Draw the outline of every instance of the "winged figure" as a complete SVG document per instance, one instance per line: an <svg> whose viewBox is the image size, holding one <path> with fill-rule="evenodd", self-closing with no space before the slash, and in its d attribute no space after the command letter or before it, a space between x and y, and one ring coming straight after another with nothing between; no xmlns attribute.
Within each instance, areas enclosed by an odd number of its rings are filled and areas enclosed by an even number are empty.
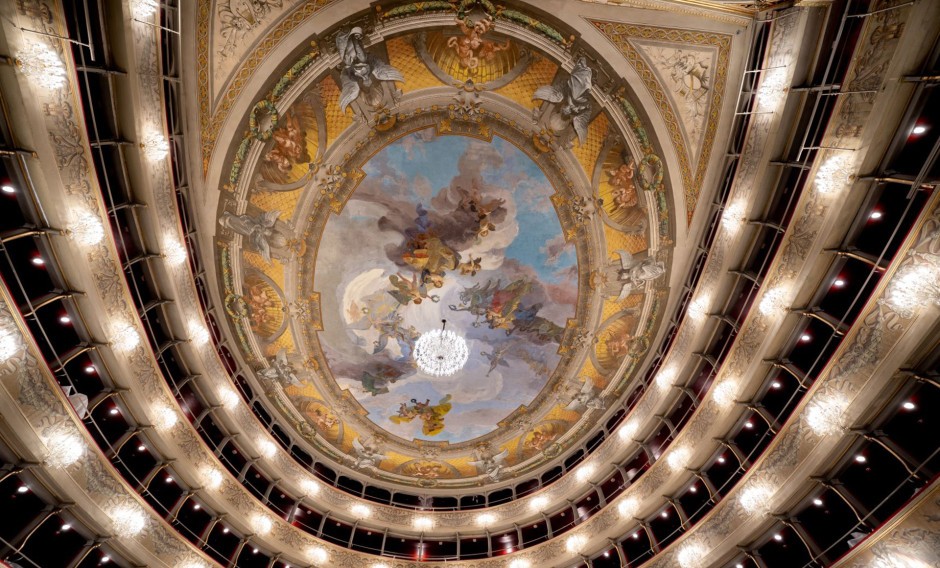
<svg viewBox="0 0 940 568"><path fill-rule="evenodd" d="M262 257L266 262L271 263L271 250L275 246L272 242L275 232L275 225L281 212L276 210L262 212L257 218L246 214L236 215L226 212L220 217L220 224L247 238L249 243Z"/></svg>
<svg viewBox="0 0 940 568"><path fill-rule="evenodd" d="M470 460L467 463L481 471L494 482L499 481L505 461L509 454L509 450L505 449L498 454L492 455L488 455L484 454L479 460Z"/></svg>
<svg viewBox="0 0 940 568"><path fill-rule="evenodd" d="M494 347L492 353L481 351L481 355L487 358L490 363L486 376L489 376L492 371L495 370L498 365L501 366L508 367L509 365L505 358L510 352L510 342L503 342Z"/></svg>
<svg viewBox="0 0 940 568"><path fill-rule="evenodd" d="M586 378L580 390L566 406L565 409L571 411L580 412L589 408L596 409L605 409L605 402L594 391L594 386L592 381Z"/></svg>
<svg viewBox="0 0 940 568"><path fill-rule="evenodd" d="M89 401L88 396L73 390L74 390L72 386L65 386L63 389L64 392L79 418L84 419L86 416L88 409Z"/></svg>
<svg viewBox="0 0 940 568"><path fill-rule="evenodd" d="M357 456L354 461L354 466L358 469L363 469L369 467L378 467L382 461L388 459L388 456L368 448L363 445L360 438L355 438L352 443Z"/></svg>
<svg viewBox="0 0 940 568"><path fill-rule="evenodd" d="M299 379L288 361L286 348L280 348L270 366L257 372L259 375L270 380L279 382L284 386L293 386L302 387L305 383Z"/></svg>
<svg viewBox="0 0 940 568"><path fill-rule="evenodd" d="M367 108L375 109L391 106L397 99L400 93L394 82L405 82L403 74L397 69L368 53L364 48L362 42L363 30L359 27L354 27L347 32L341 33L336 37L336 45L342 60L342 69L340 73L341 91L339 105L343 114L351 104L358 116L363 117ZM358 108L352 104L358 101Z"/></svg>
<svg viewBox="0 0 940 568"><path fill-rule="evenodd" d="M646 281L650 281L662 276L665 272L665 268L663 263L647 257L641 260L636 258L630 253L624 250L619 250L615 251L620 257L621 267L617 270L618 274L617 280L622 283L621 291L617 300L618 302L626 298L634 288L642 286Z"/></svg>
<svg viewBox="0 0 940 568"><path fill-rule="evenodd" d="M557 135L570 126L573 130L581 144L585 142L592 113L592 107L589 96L592 85L592 70L588 67L585 59L580 57L572 70L567 81L559 85L548 85L537 88L532 99L544 101L538 112L538 122L540 127L551 130Z"/></svg>

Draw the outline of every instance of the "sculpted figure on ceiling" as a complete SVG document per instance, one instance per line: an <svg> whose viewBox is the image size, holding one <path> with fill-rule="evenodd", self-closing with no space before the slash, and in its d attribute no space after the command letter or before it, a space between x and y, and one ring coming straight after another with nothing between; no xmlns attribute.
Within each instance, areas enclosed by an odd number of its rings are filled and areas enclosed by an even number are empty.
<svg viewBox="0 0 940 568"><path fill-rule="evenodd" d="M336 37L336 45L342 59L340 108L345 113L347 108L351 106L355 115L361 119L368 119L369 113L393 106L402 94L394 83L406 81L400 71L366 51L362 43L362 28L354 27L347 32L341 33Z"/></svg>
<svg viewBox="0 0 940 568"><path fill-rule="evenodd" d="M617 281L622 287L618 301L625 299L634 289L642 287L646 281L654 280L665 273L664 263L648 257L640 260L627 251L617 249L616 253L621 257L620 266L617 270Z"/></svg>
<svg viewBox="0 0 940 568"><path fill-rule="evenodd" d="M584 58L580 58L575 65L566 82L559 85L548 85L537 88L532 99L543 101L542 105L535 111L537 123L544 133L560 137L559 143L567 148L573 145L573 137L577 136L579 143L583 143L587 138L589 125L592 113L592 106L589 98L592 85L593 71L588 67Z"/></svg>
<svg viewBox="0 0 940 568"><path fill-rule="evenodd" d="M286 224L278 220L279 210L265 211L256 217L247 214L235 215L229 212L224 212L218 222L224 227L248 239L250 246L269 264L273 258L289 258L293 243Z"/></svg>

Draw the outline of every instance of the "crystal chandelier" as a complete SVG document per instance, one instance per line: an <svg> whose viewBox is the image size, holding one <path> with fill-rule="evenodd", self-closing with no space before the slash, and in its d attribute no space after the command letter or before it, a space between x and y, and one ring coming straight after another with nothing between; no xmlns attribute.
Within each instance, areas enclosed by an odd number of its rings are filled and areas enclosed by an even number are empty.
<svg viewBox="0 0 940 568"><path fill-rule="evenodd" d="M421 370L433 376L451 376L464 366L468 358L469 351L465 340L453 332L445 329L447 320L442 320L442 329L429 331L419 337L414 347L414 359Z"/></svg>

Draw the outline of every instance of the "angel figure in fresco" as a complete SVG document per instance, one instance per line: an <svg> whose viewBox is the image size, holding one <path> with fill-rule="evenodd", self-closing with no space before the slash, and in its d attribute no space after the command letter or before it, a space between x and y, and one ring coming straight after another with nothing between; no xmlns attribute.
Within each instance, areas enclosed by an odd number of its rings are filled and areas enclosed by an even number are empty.
<svg viewBox="0 0 940 568"><path fill-rule="evenodd" d="M494 347L492 353L481 351L481 355L487 358L490 364L486 376L488 376L499 366L509 367L509 363L504 358L509 354L511 343L504 341Z"/></svg>
<svg viewBox="0 0 940 568"><path fill-rule="evenodd" d="M360 311L362 317L354 323L349 325L350 330L363 330L374 329L379 333L378 337L373 343L373 354L378 354L388 346L389 340L393 340L397 342L402 353L402 360L408 359L419 335L414 326L403 327L403 317L397 313L397 307L390 311L375 311L365 306ZM350 315L355 315L352 304L349 309Z"/></svg>
<svg viewBox="0 0 940 568"><path fill-rule="evenodd" d="M585 378L581 388L571 401L566 405L565 409L571 411L580 412L589 409L605 409L605 404L602 398L595 392L593 383L589 378Z"/></svg>
<svg viewBox="0 0 940 568"><path fill-rule="evenodd" d="M624 329L616 333L612 334L605 340L605 344L608 354L613 358L619 361L629 353L634 339L632 335Z"/></svg>
<svg viewBox="0 0 940 568"><path fill-rule="evenodd" d="M525 450L537 453L542 451L557 437L557 433L551 432L547 432L541 429L537 429L532 432L531 437L527 438L523 444Z"/></svg>
<svg viewBox="0 0 940 568"><path fill-rule="evenodd" d="M275 356L269 367L263 369L257 372L259 375L267 379L281 383L284 386L293 386L300 387L304 386L305 382L298 378L294 370L288 361L286 348L281 348Z"/></svg>
<svg viewBox="0 0 940 568"><path fill-rule="evenodd" d="M408 245L409 250L402 254L402 260L421 275L421 281L424 285L428 285L438 288L443 286L446 271L456 269L460 260L460 254L446 245L440 238L429 231L420 233L412 238Z"/></svg>
<svg viewBox="0 0 940 568"><path fill-rule="evenodd" d="M322 432L327 432L338 423L338 419L327 411L317 407L313 412L307 412L306 415L309 420L313 423L316 428Z"/></svg>
<svg viewBox="0 0 940 568"><path fill-rule="evenodd" d="M423 402L419 402L415 399L411 399L410 403L401 403L397 415L391 416L390 420L396 424L409 423L418 418L423 422L422 431L425 436L433 436L441 432L444 428L444 416L453 408L450 403L451 395L447 395L435 405L430 405L430 398Z"/></svg>
<svg viewBox="0 0 940 568"><path fill-rule="evenodd" d="M286 116L281 119L272 135L273 146L264 156L264 162L273 166L264 168L263 177L277 183L286 183L287 175L295 164L306 164L311 162L307 147L305 129L315 122L312 109L308 104L298 103L287 112Z"/></svg>
<svg viewBox="0 0 940 568"><path fill-rule="evenodd" d="M474 22L472 28L468 27L464 21L457 17L456 22L465 37L452 37L448 39L447 45L456 52L461 65L472 71L478 68L481 60L492 60L496 53L510 48L508 42L503 44L483 39L483 35L495 26L491 15L487 15Z"/></svg>
<svg viewBox="0 0 940 568"><path fill-rule="evenodd" d="M496 226L491 218L492 214L504 204L505 200L501 198L491 199L485 202L478 189L474 188L471 192L462 188L458 188L461 198L458 208L464 210L477 218L478 226L476 235L478 242L488 236L490 232L495 230Z"/></svg>
<svg viewBox="0 0 940 568"><path fill-rule="evenodd" d="M249 312L249 319L251 327L256 330L265 324L270 318L267 310L277 306L277 302L269 296L262 283L256 283L249 287L245 296L244 300Z"/></svg>
<svg viewBox="0 0 940 568"><path fill-rule="evenodd" d="M484 284L479 283L470 288L465 288L459 293L460 305L450 305L449 308L454 311L467 311L476 316L477 320L473 324L474 328L480 326L479 318L483 317L491 329L499 328L508 329L515 316L514 312L520 305L523 296L531 291L533 285L523 278L519 278L503 288L500 279L494 282L491 278Z"/></svg>
<svg viewBox="0 0 940 568"><path fill-rule="evenodd" d="M592 106L589 97L593 79L593 71L587 66L586 59L582 57L576 63L565 83L558 85L546 85L538 88L533 95L533 100L542 100L542 104L536 112L538 126L542 129L558 135L570 127L574 132L581 144L585 142L592 112Z"/></svg>
<svg viewBox="0 0 940 568"><path fill-rule="evenodd" d="M490 478L491 481L495 482L499 481L503 469L505 465L505 461L509 454L509 450L505 449L497 454L489 454L481 453L477 460L468 460L467 464L474 467L480 472Z"/></svg>
<svg viewBox="0 0 940 568"><path fill-rule="evenodd" d="M363 370L359 378L363 391L375 396L389 392L388 385L396 382L403 374L401 370L389 365L382 363L377 363L370 366L367 370Z"/></svg>
<svg viewBox="0 0 940 568"><path fill-rule="evenodd" d="M341 91L339 104L341 112L345 113L347 108L352 106L356 116L365 119L368 111L374 111L393 106L401 94L395 83L399 82L404 83L405 79L401 72L365 50L362 43L363 30L359 27L354 27L347 32L340 33L336 38L336 44L342 63L340 74Z"/></svg>
<svg viewBox="0 0 940 568"><path fill-rule="evenodd" d="M617 302L621 301L627 297L634 288L642 287L645 282L653 280L665 274L664 264L651 258L637 259L630 252L623 250L616 251L620 258L621 267L617 271L617 280L622 286Z"/></svg>
<svg viewBox="0 0 940 568"><path fill-rule="evenodd" d="M402 305L408 305L411 301L415 304L421 304L424 299L428 299L436 303L440 301L439 295L429 295L427 292L427 285L423 282L419 282L417 273L413 273L410 280L400 273L388 276L392 289L387 292Z"/></svg>
<svg viewBox="0 0 940 568"><path fill-rule="evenodd" d="M638 202L634 181L635 169L635 163L632 159L627 162L622 163L616 170L609 170L610 184L613 188L614 205L616 209L622 209L636 206Z"/></svg>
<svg viewBox="0 0 940 568"><path fill-rule="evenodd" d="M382 461L388 459L388 456L381 453L377 449L365 446L362 442L360 438L355 438L352 443L354 451L356 452L356 458L354 458L354 467L358 469L363 469L369 467L377 468Z"/></svg>
<svg viewBox="0 0 940 568"><path fill-rule="evenodd" d="M412 467L411 475L427 479L437 479L446 476L447 471L443 465L438 463L420 463Z"/></svg>
<svg viewBox="0 0 940 568"><path fill-rule="evenodd" d="M466 275L475 276L477 272L481 270L481 262L483 258L479 257L475 259L471 256L468 261L460 263L457 267L462 275Z"/></svg>

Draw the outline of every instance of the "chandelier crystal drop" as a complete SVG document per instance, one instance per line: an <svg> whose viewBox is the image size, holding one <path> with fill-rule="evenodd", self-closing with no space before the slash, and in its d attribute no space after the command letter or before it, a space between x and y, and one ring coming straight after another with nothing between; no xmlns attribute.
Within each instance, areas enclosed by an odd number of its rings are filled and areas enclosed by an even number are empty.
<svg viewBox="0 0 940 568"><path fill-rule="evenodd" d="M441 330L433 330L421 335L416 342L414 350L414 358L419 368L426 373L435 376L449 376L454 374L466 364L469 355L469 351L466 341L453 332L445 329L446 320L442 320L443 324Z"/></svg>

